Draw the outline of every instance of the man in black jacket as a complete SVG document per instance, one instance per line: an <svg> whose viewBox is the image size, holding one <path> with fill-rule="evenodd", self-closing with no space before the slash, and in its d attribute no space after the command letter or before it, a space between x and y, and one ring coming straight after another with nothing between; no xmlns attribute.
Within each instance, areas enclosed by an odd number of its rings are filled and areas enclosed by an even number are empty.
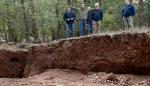
<svg viewBox="0 0 150 86"><path fill-rule="evenodd" d="M88 7L87 20L86 22L88 30L88 34L93 34L93 24L92 17L93 9L90 7Z"/></svg>
<svg viewBox="0 0 150 86"><path fill-rule="evenodd" d="M129 30L129 28L133 29L134 28L133 23L133 18L135 15L135 9L131 2L131 0L125 0L125 4L126 3L122 10L122 14L125 27L125 30Z"/></svg>
<svg viewBox="0 0 150 86"><path fill-rule="evenodd" d="M101 22L103 19L103 12L99 5L99 3L96 3L95 6L95 8L92 13L93 26L94 34L98 34L101 28Z"/></svg>
<svg viewBox="0 0 150 86"><path fill-rule="evenodd" d="M75 24L74 23L75 18L75 14L71 9L69 6L64 14L64 19L66 22L66 37L73 37L74 35Z"/></svg>

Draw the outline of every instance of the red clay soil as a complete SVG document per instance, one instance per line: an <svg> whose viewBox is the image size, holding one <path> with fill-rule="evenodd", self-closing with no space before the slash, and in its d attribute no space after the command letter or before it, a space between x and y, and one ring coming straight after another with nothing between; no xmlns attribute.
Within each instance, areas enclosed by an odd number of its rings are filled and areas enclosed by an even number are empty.
<svg viewBox="0 0 150 86"><path fill-rule="evenodd" d="M25 51L18 51L4 50L0 50L0 78L5 78L9 77L14 78L19 77L21 78L23 74L27 59L26 60L27 52Z"/></svg>
<svg viewBox="0 0 150 86"><path fill-rule="evenodd" d="M26 67L25 66L24 76L28 76L38 74L52 68L69 69L74 69L79 70L86 73L86 72L90 71L103 72L126 73L135 74L150 74L150 37L148 33L120 33L122 34L109 35L95 36L91 36L87 37L62 40L56 43L50 44L40 45L29 48Z"/></svg>

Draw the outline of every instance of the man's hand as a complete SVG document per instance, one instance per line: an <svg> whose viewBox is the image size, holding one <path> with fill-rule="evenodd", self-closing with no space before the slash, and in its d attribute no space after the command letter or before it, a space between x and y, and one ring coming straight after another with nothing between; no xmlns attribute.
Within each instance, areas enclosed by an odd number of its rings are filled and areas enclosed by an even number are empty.
<svg viewBox="0 0 150 86"><path fill-rule="evenodd" d="M71 20L74 20L74 18L71 18Z"/></svg>
<svg viewBox="0 0 150 86"><path fill-rule="evenodd" d="M70 19L67 19L67 21L70 21Z"/></svg>

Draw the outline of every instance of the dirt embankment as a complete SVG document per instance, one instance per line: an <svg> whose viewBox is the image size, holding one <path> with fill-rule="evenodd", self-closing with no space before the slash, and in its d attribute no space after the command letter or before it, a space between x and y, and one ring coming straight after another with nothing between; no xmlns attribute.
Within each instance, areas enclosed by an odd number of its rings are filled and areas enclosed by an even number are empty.
<svg viewBox="0 0 150 86"><path fill-rule="evenodd" d="M90 72L88 71L105 72L123 73L142 74L150 74L150 42L150 37L148 33L122 33L120 34L109 35L95 36L95 35L87 37L78 38L63 40L59 41L55 43L39 45L30 47L28 51L26 52L17 52L5 51L0 51L0 71L1 77L14 77L22 75L26 77L29 76L38 74L43 72L49 69L55 68L64 69L74 69L79 70L85 73ZM20 72L18 74L18 71L22 71Z"/></svg>
<svg viewBox="0 0 150 86"><path fill-rule="evenodd" d="M23 75L25 67L27 60L26 58L28 53L26 52L28 51L14 51L4 50L0 50L0 78L8 78L6 77L14 78L19 77L20 79Z"/></svg>
<svg viewBox="0 0 150 86"><path fill-rule="evenodd" d="M84 72L93 71L99 72L99 71L119 73L123 73L142 74L149 74L150 72L150 38L148 33L131 33L133 34L127 33L122 33L120 34L108 35L96 36L92 36L80 38L71 39L67 40L62 40L56 43L44 45L34 46L29 49L28 61L24 72L25 76L36 75L34 74L40 73L47 70L48 69L53 68L72 69L76 69Z"/></svg>

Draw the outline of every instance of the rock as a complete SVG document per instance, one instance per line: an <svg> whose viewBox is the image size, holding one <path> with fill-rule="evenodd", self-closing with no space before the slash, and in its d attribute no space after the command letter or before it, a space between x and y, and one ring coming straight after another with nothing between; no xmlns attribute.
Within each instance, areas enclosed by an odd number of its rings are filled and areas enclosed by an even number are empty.
<svg viewBox="0 0 150 86"><path fill-rule="evenodd" d="M29 39L29 43L33 43L35 41L34 37L30 36Z"/></svg>
<svg viewBox="0 0 150 86"><path fill-rule="evenodd" d="M27 49L33 45L32 43L20 43L22 44L17 44L17 47L21 49Z"/></svg>
<svg viewBox="0 0 150 86"><path fill-rule="evenodd" d="M1 36L0 39L0 44L5 43L6 43L6 39L5 41Z"/></svg>
<svg viewBox="0 0 150 86"><path fill-rule="evenodd" d="M7 44L11 46L11 45L15 45L17 43L13 42L8 42Z"/></svg>
<svg viewBox="0 0 150 86"><path fill-rule="evenodd" d="M28 41L24 38L22 41L22 43L34 43L35 40L34 37L30 36L28 37Z"/></svg>
<svg viewBox="0 0 150 86"><path fill-rule="evenodd" d="M115 75L111 74L112 75L107 76L106 81L110 81L115 83L119 82L119 81Z"/></svg>

